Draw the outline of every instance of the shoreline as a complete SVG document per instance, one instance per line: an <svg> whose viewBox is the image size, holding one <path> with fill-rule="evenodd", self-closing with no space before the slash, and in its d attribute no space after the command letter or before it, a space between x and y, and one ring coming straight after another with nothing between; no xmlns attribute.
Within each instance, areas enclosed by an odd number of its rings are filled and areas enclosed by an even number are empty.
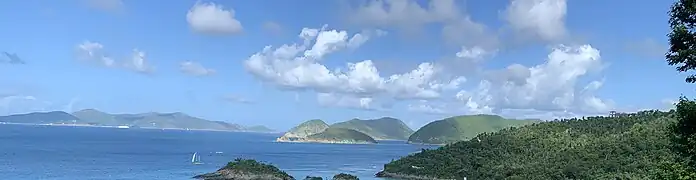
<svg viewBox="0 0 696 180"><path fill-rule="evenodd" d="M336 141L332 141L314 140L307 140L297 141L279 140L277 139L273 142L286 143L308 143L327 144L367 144L376 144L378 143L366 142L354 142Z"/></svg>
<svg viewBox="0 0 696 180"><path fill-rule="evenodd" d="M55 124L51 123L47 124L25 123L0 122L0 125L12 125L35 126L43 126L66 127L77 127L100 128L104 128L127 129L136 129L159 130L167 130L190 131L197 131L220 132L237 132L252 133L275 134L280 132L266 132L244 131L229 130L211 129L201 129L179 128L168 128L146 127L135 127L121 128L118 126L96 125L84 124Z"/></svg>

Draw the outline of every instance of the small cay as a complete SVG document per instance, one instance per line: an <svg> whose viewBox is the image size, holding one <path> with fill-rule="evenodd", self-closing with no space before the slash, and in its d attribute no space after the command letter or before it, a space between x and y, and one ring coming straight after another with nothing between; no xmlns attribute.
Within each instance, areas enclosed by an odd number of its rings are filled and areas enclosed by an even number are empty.
<svg viewBox="0 0 696 180"><path fill-rule="evenodd" d="M195 176L192 178L206 180L294 180L296 179L285 172L274 166L269 164L262 163L252 159L242 159L238 158L228 164L222 168L214 172ZM360 180L356 176L343 173L335 175L332 179L335 180ZM315 177L307 176L304 180L323 180L323 177Z"/></svg>

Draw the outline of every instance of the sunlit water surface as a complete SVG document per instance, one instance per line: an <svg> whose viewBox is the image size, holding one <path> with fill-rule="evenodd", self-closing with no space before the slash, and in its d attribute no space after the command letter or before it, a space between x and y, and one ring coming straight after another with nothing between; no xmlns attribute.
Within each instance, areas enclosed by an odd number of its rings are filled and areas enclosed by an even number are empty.
<svg viewBox="0 0 696 180"><path fill-rule="evenodd" d="M49 179L62 180L115 179L136 179L140 180L161 179L190 179L194 175L214 171L235 158L251 158L273 164L300 180L308 175L328 177L341 172L354 174L363 179L375 179L374 174L382 169L383 164L423 148L433 148L428 146L410 145L403 142L384 142L374 145L349 145L298 143L278 143L273 141L279 134L192 131L141 129L128 129L77 127L61 127L14 125L0 125L0 174L3 180ZM194 151L201 155L202 165L193 165L190 161Z"/></svg>

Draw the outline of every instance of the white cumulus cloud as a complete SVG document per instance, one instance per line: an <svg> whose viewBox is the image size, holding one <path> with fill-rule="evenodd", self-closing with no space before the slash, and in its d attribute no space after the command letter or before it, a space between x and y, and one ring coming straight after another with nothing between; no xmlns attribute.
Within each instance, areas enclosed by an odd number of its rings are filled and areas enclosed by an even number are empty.
<svg viewBox="0 0 696 180"><path fill-rule="evenodd" d="M207 34L233 34L241 32L243 29L241 22L235 18L235 12L232 8L226 9L221 5L213 3L212 2L208 3L197 2L188 12L186 15L186 19L191 29L197 32Z"/></svg>
<svg viewBox="0 0 696 180"><path fill-rule="evenodd" d="M412 70L402 74L394 74L387 76L382 76L372 60L365 60L353 63L347 63L345 69L337 69L331 70L320 62L329 54L348 48L350 41L348 32L328 29L324 26L320 29L304 28L298 36L303 40L301 44L296 43L282 45L276 48L272 46L267 46L261 51L248 58L245 62L246 69L258 78L286 89L307 90L323 93L349 94L358 97L364 97L385 96L398 99L421 99L436 98L440 96L441 91L447 89L451 83L456 83L462 79L454 81L442 79L438 76L441 70L431 63L422 63ZM366 34L354 34L353 37L362 36Z"/></svg>
<svg viewBox="0 0 696 180"><path fill-rule="evenodd" d="M566 0L511 0L511 2L505 11L505 19L515 32L522 36L529 36L537 38L544 41L555 41L560 40L568 34L565 25L565 17L567 13L567 4Z"/></svg>
<svg viewBox="0 0 696 180"><path fill-rule="evenodd" d="M456 94L456 98L465 103L467 111L476 112L490 112L506 110L529 110L582 113L589 114L606 112L612 108L611 102L595 96L594 92L602 86L602 81L593 81L586 84L581 84L580 78L600 70L604 67L598 50L589 45L575 46L565 46L561 45L554 48L547 58L545 63L531 67L527 67L518 64L514 64L503 70L489 71L487 78L482 80L475 89L463 90Z"/></svg>

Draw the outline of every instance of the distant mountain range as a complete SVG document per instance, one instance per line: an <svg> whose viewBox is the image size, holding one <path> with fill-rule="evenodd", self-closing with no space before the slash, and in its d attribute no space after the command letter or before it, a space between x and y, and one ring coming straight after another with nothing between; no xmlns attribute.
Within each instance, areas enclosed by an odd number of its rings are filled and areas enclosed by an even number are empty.
<svg viewBox="0 0 696 180"><path fill-rule="evenodd" d="M134 114L111 114L93 109L84 109L71 114L62 111L42 112L36 112L25 114L20 114L5 116L0 116L0 122L34 124L71 124L101 126L126 126L148 128L157 128L205 130L241 131L260 132L276 132L264 126L252 126L248 127L236 124L220 121L213 121L190 116L186 114L178 112L172 113L160 113L154 112Z"/></svg>

